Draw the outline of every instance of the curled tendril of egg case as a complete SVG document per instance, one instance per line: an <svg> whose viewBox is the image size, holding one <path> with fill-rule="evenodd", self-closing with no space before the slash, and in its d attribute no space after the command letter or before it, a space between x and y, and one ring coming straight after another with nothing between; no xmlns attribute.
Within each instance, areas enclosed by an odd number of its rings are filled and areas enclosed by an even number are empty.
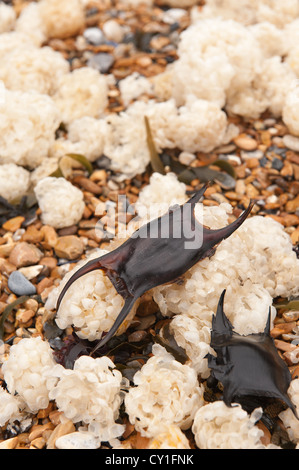
<svg viewBox="0 0 299 470"><path fill-rule="evenodd" d="M210 379L221 382L223 389L223 400L228 407L237 402L242 405L250 397L279 398L293 411L294 415L298 418L297 412L287 393L291 380L291 375L287 366L278 353L273 339L270 335L271 308L269 312L267 323L263 332L250 334L246 336L241 335L234 331L232 325L223 310L225 290L221 294L216 313L212 320L211 340L210 344L216 353L216 357L210 353L206 356L208 360L208 365L211 370Z"/></svg>
<svg viewBox="0 0 299 470"><path fill-rule="evenodd" d="M244 222L255 204L251 201L247 209L234 221L226 227L216 230L212 230L205 227L196 220L194 213L195 206L204 194L209 184L208 182L184 204L171 207L167 213L162 216L152 220L135 231L127 241L114 250L88 262L69 279L59 295L56 307L58 309L68 288L80 277L94 270L101 269L108 277L117 291L124 299L124 305L112 327L109 331L98 343L91 353L104 346L115 333L128 315L137 299L149 290L160 285L175 281L199 261L207 257L211 257L215 251L217 245L223 240L227 238Z"/></svg>

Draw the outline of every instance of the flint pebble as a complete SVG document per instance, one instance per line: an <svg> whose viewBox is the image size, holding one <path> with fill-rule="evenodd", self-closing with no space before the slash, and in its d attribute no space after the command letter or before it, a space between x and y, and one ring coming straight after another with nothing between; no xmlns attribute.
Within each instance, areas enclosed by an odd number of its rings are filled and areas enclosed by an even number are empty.
<svg viewBox="0 0 299 470"><path fill-rule="evenodd" d="M32 295L36 294L36 288L22 273L17 271L13 271L10 275L8 279L8 286L10 290L14 293L19 296L24 295Z"/></svg>
<svg viewBox="0 0 299 470"><path fill-rule="evenodd" d="M107 73L113 64L114 62L114 58L111 54L107 53L99 53L94 55L88 60L88 61L87 65L92 68L96 69L102 73Z"/></svg>
<svg viewBox="0 0 299 470"><path fill-rule="evenodd" d="M102 30L96 27L90 27L85 30L83 34L84 38L91 44L95 45L99 45L104 44L106 39L104 34Z"/></svg>

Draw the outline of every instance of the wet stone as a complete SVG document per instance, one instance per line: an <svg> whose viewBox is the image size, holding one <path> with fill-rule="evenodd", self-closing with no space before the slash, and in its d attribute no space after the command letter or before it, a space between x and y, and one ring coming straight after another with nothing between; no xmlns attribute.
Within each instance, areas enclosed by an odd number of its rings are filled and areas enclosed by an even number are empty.
<svg viewBox="0 0 299 470"><path fill-rule="evenodd" d="M6 221L2 226L5 230L9 231L14 232L20 228L25 219L23 216L19 216L15 217Z"/></svg>
<svg viewBox="0 0 299 470"><path fill-rule="evenodd" d="M36 288L21 272L15 271L10 274L10 275L8 279L8 286L10 290L14 293L19 296L24 295L32 295L36 294Z"/></svg>
<svg viewBox="0 0 299 470"><path fill-rule="evenodd" d="M277 158L274 158L272 161L272 168L277 170L279 171L283 168L284 164L283 161Z"/></svg>
<svg viewBox="0 0 299 470"><path fill-rule="evenodd" d="M31 280L39 275L44 268L45 267L41 264L37 265L20 268L18 271L22 274L29 280Z"/></svg>
<svg viewBox="0 0 299 470"><path fill-rule="evenodd" d="M35 245L25 242L21 242L14 247L10 254L9 261L11 263L18 267L21 267L33 265L39 264L38 263L41 258L43 254Z"/></svg>
<svg viewBox="0 0 299 470"><path fill-rule="evenodd" d="M252 151L257 149L257 145L258 145L256 140L246 135L240 135L234 139L234 142L240 149L248 151Z"/></svg>
<svg viewBox="0 0 299 470"><path fill-rule="evenodd" d="M64 258L70 260L76 259L81 256L84 250L84 245L81 239L74 235L70 235L68 236L59 237L54 249L56 254L60 258Z"/></svg>
<svg viewBox="0 0 299 470"><path fill-rule="evenodd" d="M260 165L261 167L265 167L269 162L269 161L266 156L263 156L260 160Z"/></svg>
<svg viewBox="0 0 299 470"><path fill-rule="evenodd" d="M100 28L95 27L91 27L89 28L88 28L84 31L83 36L89 43L95 45L99 45L104 44L106 40L105 36L103 32Z"/></svg>
<svg viewBox="0 0 299 470"><path fill-rule="evenodd" d="M102 73L107 73L110 69L114 62L114 58L111 54L107 53L99 53L94 55L88 60L87 65L88 66L97 70L101 72Z"/></svg>
<svg viewBox="0 0 299 470"><path fill-rule="evenodd" d="M283 142L286 147L290 149L295 151L299 151L299 138L291 135L290 134L286 134L283 138Z"/></svg>
<svg viewBox="0 0 299 470"><path fill-rule="evenodd" d="M134 343L143 341L146 337L147 336L147 332L143 330L136 330L128 336L128 340L130 343Z"/></svg>
<svg viewBox="0 0 299 470"><path fill-rule="evenodd" d="M63 435L56 439L55 444L56 448L61 449L95 449L99 448L101 443L99 439L93 434L88 432L73 432Z"/></svg>

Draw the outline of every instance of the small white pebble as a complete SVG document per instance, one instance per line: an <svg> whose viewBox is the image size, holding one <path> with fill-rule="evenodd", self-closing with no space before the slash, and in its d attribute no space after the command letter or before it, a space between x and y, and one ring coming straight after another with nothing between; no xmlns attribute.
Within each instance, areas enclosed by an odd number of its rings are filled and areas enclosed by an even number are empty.
<svg viewBox="0 0 299 470"><path fill-rule="evenodd" d="M196 156L194 154L187 152L183 152L185 151L181 152L178 158L180 162L181 163L185 165L189 165L195 160Z"/></svg>
<svg viewBox="0 0 299 470"><path fill-rule="evenodd" d="M59 449L96 449L100 447L101 441L95 436L89 432L82 432L78 431L80 432L75 432L64 435L59 437L55 442L55 446Z"/></svg>

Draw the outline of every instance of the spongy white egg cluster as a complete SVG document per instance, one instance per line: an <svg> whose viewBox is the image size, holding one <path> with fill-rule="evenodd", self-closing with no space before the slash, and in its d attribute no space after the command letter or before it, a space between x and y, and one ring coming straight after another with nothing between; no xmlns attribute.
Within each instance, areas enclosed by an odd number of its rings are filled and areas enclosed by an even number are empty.
<svg viewBox="0 0 299 470"><path fill-rule="evenodd" d="M125 397L125 407L130 421L141 434L147 437L152 437L165 431L164 425L176 425L183 429L188 429L191 424L196 410L203 405L203 388L198 384L197 375L194 369L175 360L162 346L155 344L152 349L153 355L134 376L134 387L130 388Z"/></svg>
<svg viewBox="0 0 299 470"><path fill-rule="evenodd" d="M299 98L299 88L295 87L288 91L284 105L282 110L282 114L283 120L288 127L289 131L294 135L299 136L299 114L298 110Z"/></svg>
<svg viewBox="0 0 299 470"><path fill-rule="evenodd" d="M86 116L95 117L99 117L103 112L107 104L107 83L105 77L96 70L88 67L82 67L71 72L60 76L57 83L57 89L53 96L53 100L60 112L61 117L61 121L67 124L75 120Z"/></svg>
<svg viewBox="0 0 299 470"><path fill-rule="evenodd" d="M175 204L182 204L187 200L186 191L186 185L182 182L178 181L177 177L174 173L170 173L163 175L155 171L150 178L149 184L144 187L139 193L138 201L135 204L135 208L139 216L144 220L150 220L165 213L169 208L171 206Z"/></svg>
<svg viewBox="0 0 299 470"><path fill-rule="evenodd" d="M105 120L88 116L84 116L70 122L67 126L68 133L67 138L61 137L55 140L50 150L50 156L53 158L59 158L71 153L84 155L89 161L94 161L102 155L104 149L105 139L106 124Z"/></svg>
<svg viewBox="0 0 299 470"><path fill-rule="evenodd" d="M30 185L30 173L24 168L13 163L9 163L0 165L0 196L6 199L10 202L19 202L27 193L29 189Z"/></svg>
<svg viewBox="0 0 299 470"><path fill-rule="evenodd" d="M228 125L226 114L216 105L212 102L199 99L195 100L190 96L185 105L177 108L174 99L158 102L152 100L148 102L136 101L118 115L112 113L105 119L107 123L103 153L110 158L112 169L123 174L125 178L144 172L150 161L150 156L144 120L145 116L148 118L152 135L156 150L160 151L164 148L177 148L189 152L199 151L208 152L225 142Z"/></svg>
<svg viewBox="0 0 299 470"><path fill-rule="evenodd" d="M11 347L8 359L2 364L2 371L8 390L11 395L17 394L24 402L28 411L32 412L36 412L47 407L49 403L49 382L47 385L47 377L44 375L46 370L53 367L56 363L53 357L51 348L48 342L43 340L39 337L25 338L21 339L19 342Z"/></svg>
<svg viewBox="0 0 299 470"><path fill-rule="evenodd" d="M12 91L4 89L1 96L0 105L1 122L0 123L0 144L1 148L0 159L0 164L9 163L14 163L31 168L37 167L48 154L49 149L55 139L55 132L60 124L59 113L55 105L49 96L35 92Z"/></svg>
<svg viewBox="0 0 299 470"><path fill-rule="evenodd" d="M25 42L24 47L20 46L13 51L3 55L3 65L0 71L0 78L8 89L13 90L27 92L32 90L42 94L52 95L56 89L59 78L68 73L70 68L69 64L60 53L47 46L43 47L36 47L35 45L27 46Z"/></svg>
<svg viewBox="0 0 299 470"><path fill-rule="evenodd" d="M178 49L179 59L174 63L173 72L174 85L173 94L178 104L183 104L190 93L197 98L215 102L220 108L226 104L226 97L228 93L237 91L249 85L254 78L256 70L261 66L263 56L253 35L242 25L232 20L215 19L205 19L192 25L181 34ZM194 44L198 45L195 49Z"/></svg>
<svg viewBox="0 0 299 470"><path fill-rule="evenodd" d="M227 19L232 19L246 25L254 24L266 21L280 28L297 18L299 14L299 6L297 0L288 0L282 4L277 3L275 0L240 0L229 0L224 3L217 0L207 0L204 7L200 10L195 10L193 15L207 18L216 17L221 17Z"/></svg>
<svg viewBox="0 0 299 470"><path fill-rule="evenodd" d="M254 424L262 417L262 409L258 408L250 415L237 404L232 404L232 407L227 407L223 401L216 401L202 407L196 412L192 428L196 443L199 449L261 449L265 448L261 441L264 432Z"/></svg>
<svg viewBox="0 0 299 470"><path fill-rule="evenodd" d="M77 223L81 220L85 206L83 199L83 195L82 191L63 178L57 178L49 176L42 179L35 186L34 190L39 206L42 212L41 216L44 224L50 225L56 228L61 228L70 226Z"/></svg>
<svg viewBox="0 0 299 470"><path fill-rule="evenodd" d="M126 106L134 100L139 97L144 93L150 95L152 90L152 85L149 79L148 79L137 72L135 72L122 79L119 83L119 88L122 98L124 105Z"/></svg>
<svg viewBox="0 0 299 470"><path fill-rule="evenodd" d="M77 34L84 28L85 22L85 17L84 2L81 0L67 0L62 1L54 0L42 0L39 4L39 13L45 27L48 38L66 38Z"/></svg>
<svg viewBox="0 0 299 470"><path fill-rule="evenodd" d="M20 14L17 19L14 30L18 33L23 33L27 38L31 40L32 44L38 47L42 46L48 39L47 30L46 26L40 14L40 6L41 2L31 2L26 5L22 10Z"/></svg>
<svg viewBox="0 0 299 470"><path fill-rule="evenodd" d="M1 387L0 388L0 427L4 426L4 425L11 420L16 420L20 413L20 409L24 408L24 403L20 397L16 395L10 393Z"/></svg>
<svg viewBox="0 0 299 470"><path fill-rule="evenodd" d="M88 430L98 437L101 441L108 441L121 435L124 430L124 426L116 423L119 413L119 409L123 399L122 394L122 387L127 385L123 380L122 374L116 369L114 364L108 357L104 357L94 359L89 356L81 356L75 361L73 369L66 369L62 366L58 365L48 370L47 376L57 381L56 385L49 390L49 395L51 400L55 400L58 410L62 411L66 417L75 423L81 422L88 425Z"/></svg>
<svg viewBox="0 0 299 470"><path fill-rule="evenodd" d="M1 3L0 6L0 34L11 30L14 28L16 19L16 14L12 6Z"/></svg>
<svg viewBox="0 0 299 470"><path fill-rule="evenodd" d="M61 329L67 328L69 326L74 326L79 337L91 341L101 338L103 333L109 331L121 310L124 304L124 299L116 290L107 276L100 269L87 274L73 283L66 292L56 316L56 322ZM99 257L108 252L104 250L96 250L85 259L81 261L70 271L66 274L58 287L52 291L45 306L49 309L55 308L57 298L63 287L70 277L80 268L93 258ZM128 327L136 311L137 304L132 310L116 334L122 334Z"/></svg>
<svg viewBox="0 0 299 470"><path fill-rule="evenodd" d="M279 414L279 418L281 419L286 429L289 436L290 440L298 445L299 441L299 421L294 414L291 409L286 409ZM291 381L288 391L288 394L292 402L296 406L298 414L299 404L299 379L297 377Z"/></svg>

